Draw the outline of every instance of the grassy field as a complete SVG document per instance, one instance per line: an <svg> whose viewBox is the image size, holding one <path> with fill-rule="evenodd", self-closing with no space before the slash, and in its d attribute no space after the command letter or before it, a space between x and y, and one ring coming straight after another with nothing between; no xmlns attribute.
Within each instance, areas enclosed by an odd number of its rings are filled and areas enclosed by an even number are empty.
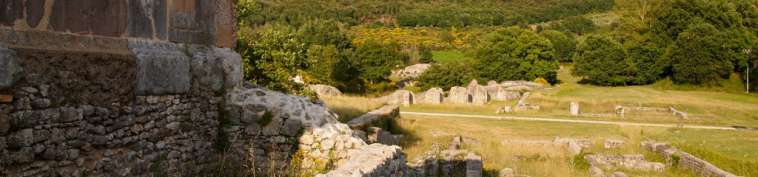
<svg viewBox="0 0 758 177"><path fill-rule="evenodd" d="M655 84L646 86L606 87L578 84L579 78L572 77L569 72L571 66L566 65L559 71L559 79L563 82L551 88L533 92L527 102L531 104L538 104L542 110L517 113L512 115L547 116L559 118L637 122L709 125L758 127L758 96L745 94L739 91L740 86L731 82L725 82L722 87L704 88L681 86L673 86L665 80ZM615 106L620 105L628 107L640 106L665 108L672 107L688 113L688 119L681 119L668 113L657 113L628 111L625 117L576 117L570 116L568 111L570 102L579 102L582 113L613 114ZM441 105L428 105L418 104L403 110L408 111L458 113L494 115L497 108L508 105L514 105L515 101L507 102L492 102L483 106L445 104Z"/></svg>
<svg viewBox="0 0 758 177"><path fill-rule="evenodd" d="M590 148L587 153L616 154L643 153L650 160L662 162L661 157L641 149L638 142L648 139L669 142L682 149L708 161L728 171L744 176L758 176L758 131L746 131L701 130L668 128L654 128L630 126L600 125L540 122L508 121L468 118L413 116L403 116L393 128L407 134L402 145L410 161L430 149L433 144L438 143L446 147L453 137L459 135L476 140L467 147L482 155L485 162L485 171L491 176L504 167L514 168L518 174L534 176L588 176L587 164L579 157L569 156L563 146L503 144L504 140L552 140L557 136L564 137L591 138L597 147ZM649 86L605 87L577 84L579 79L568 74L572 66L564 65L559 74L562 84L540 91L533 92L528 103L541 105L541 110L516 113L511 115L535 116L555 118L657 123L677 123L705 125L758 127L758 96L739 92L740 85L727 81L720 87L705 88L682 86L673 86L665 80ZM597 113L612 113L615 105L657 107L674 107L690 114L688 119L683 120L666 113L640 113L630 112L624 117L569 117L568 108L571 101L580 102L582 112ZM341 115L341 120L346 121L381 106L382 102L376 99L357 96L343 96L324 99L330 109ZM401 107L402 111L408 111L492 115L498 107L515 104L515 100L506 102L494 102L481 106L448 104L438 105L417 104L409 107ZM632 176L668 177L681 176L693 176L689 172L671 167L662 173L650 173L635 171L621 170ZM626 146L620 149L608 150L600 147L605 137L626 140Z"/></svg>
<svg viewBox="0 0 758 177"><path fill-rule="evenodd" d="M411 134L403 143L404 150L407 154L409 159L413 159L429 150L432 144L439 143L445 145L455 136L460 135L476 141L467 147L482 155L485 162L484 168L491 175L503 168L507 167L515 169L518 173L533 176L588 176L588 168L586 162L579 157L570 156L562 146L544 145L504 144L503 140L552 140L557 136L563 137L590 138L595 146L585 151L586 153L607 154L645 154L648 160L662 162L661 157L640 148L639 142L646 139L652 139L671 142L676 145L729 171L746 176L753 176L758 175L757 167L758 161L758 132L750 132L672 129L656 128L643 128L631 126L618 126L512 121L504 121L468 118L442 118L422 116L403 116L400 120L398 126ZM689 172L674 168L670 168L661 173L621 170L632 176L694 176ZM601 147L604 138L611 138L625 140L625 146L620 149L605 149Z"/></svg>
<svg viewBox="0 0 758 177"><path fill-rule="evenodd" d="M434 51L432 52L433 56L433 60L439 63L445 63L460 60L464 60L469 59L462 51L458 50L444 50L440 51Z"/></svg>

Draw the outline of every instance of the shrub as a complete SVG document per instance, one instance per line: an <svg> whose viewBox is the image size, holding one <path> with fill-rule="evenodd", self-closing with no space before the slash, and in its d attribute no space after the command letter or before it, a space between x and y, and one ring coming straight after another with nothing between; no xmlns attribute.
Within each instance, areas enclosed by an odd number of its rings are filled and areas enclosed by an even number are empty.
<svg viewBox="0 0 758 177"><path fill-rule="evenodd" d="M641 85L653 83L659 79L663 73L663 70L666 65L661 59L664 53L663 49L659 47L653 42L644 38L643 41L638 42L636 41L628 42L627 53L631 71L630 72L634 73L633 78L630 79L631 84Z"/></svg>
<svg viewBox="0 0 758 177"><path fill-rule="evenodd" d="M466 84L473 79L473 71L469 66L468 68L470 62L466 61L454 61L446 63L434 65L425 72L419 76L418 81L418 86L423 90L427 90L433 87L440 87L446 90L451 87L456 86L461 86Z"/></svg>
<svg viewBox="0 0 758 177"><path fill-rule="evenodd" d="M590 32L594 30L595 26L593 21L585 17L581 16L572 16L574 17L569 17L562 20L551 26L551 29L556 29L554 30L562 31L568 33L573 33L578 35L582 35Z"/></svg>
<svg viewBox="0 0 758 177"><path fill-rule="evenodd" d="M376 42L370 42L358 46L355 50L351 58L355 62L351 62L356 66L360 72L360 77L372 84L384 81L387 81L392 69L401 68L408 62L409 56L401 52L399 45L395 44L390 44L386 45Z"/></svg>
<svg viewBox="0 0 758 177"><path fill-rule="evenodd" d="M478 45L475 56L479 60L474 66L480 80L494 80L498 81L509 80L532 80L541 77L553 84L557 82L556 74L559 67L559 63L555 56L555 50L549 40L539 35L532 31L516 27L510 27L503 30L499 30L490 34Z"/></svg>

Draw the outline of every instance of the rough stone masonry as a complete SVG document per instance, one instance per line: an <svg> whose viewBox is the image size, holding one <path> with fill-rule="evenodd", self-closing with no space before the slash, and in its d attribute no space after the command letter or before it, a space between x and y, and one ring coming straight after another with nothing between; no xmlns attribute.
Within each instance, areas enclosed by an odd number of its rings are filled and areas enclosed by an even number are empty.
<svg viewBox="0 0 758 177"><path fill-rule="evenodd" d="M404 158L399 147L376 144L369 146L352 131L348 125L337 122L337 117L322 105L303 97L291 96L242 83L241 56L229 48L235 43L234 0L17 0L0 2L0 115L0 177L52 176L101 176L105 177L158 176L237 176L255 174L266 176L279 176L312 170L318 172L327 169L345 169L345 161L368 158L377 166L361 166L369 169L387 169L367 174L404 174ZM389 154L391 158L376 157Z"/></svg>

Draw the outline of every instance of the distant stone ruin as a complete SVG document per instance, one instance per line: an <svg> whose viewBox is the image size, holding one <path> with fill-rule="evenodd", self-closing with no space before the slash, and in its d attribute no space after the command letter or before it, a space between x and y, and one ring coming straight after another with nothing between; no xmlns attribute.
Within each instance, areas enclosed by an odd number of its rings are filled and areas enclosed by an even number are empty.
<svg viewBox="0 0 758 177"><path fill-rule="evenodd" d="M444 96L444 90L440 88L435 88L437 87L427 90L424 94L423 92L424 97L422 103L433 104L440 104L443 102Z"/></svg>
<svg viewBox="0 0 758 177"><path fill-rule="evenodd" d="M457 86L451 88L448 94L448 98L444 101L451 103L462 104L466 104L471 102L471 96L466 88L462 87L457 87Z"/></svg>

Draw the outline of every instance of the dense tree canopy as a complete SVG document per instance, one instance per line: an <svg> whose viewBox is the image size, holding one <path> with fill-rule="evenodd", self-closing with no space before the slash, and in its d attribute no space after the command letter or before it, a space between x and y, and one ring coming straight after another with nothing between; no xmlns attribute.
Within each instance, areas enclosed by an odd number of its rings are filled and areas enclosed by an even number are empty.
<svg viewBox="0 0 758 177"><path fill-rule="evenodd" d="M571 61L576 48L576 40L573 35L568 35L559 31L551 30L541 31L541 35L548 39L552 43L555 50L556 56L560 61L565 62L569 62Z"/></svg>
<svg viewBox="0 0 758 177"><path fill-rule="evenodd" d="M487 36L479 46L476 52L477 63L474 67L478 73L478 77L482 80L495 80L499 81L506 80L533 80L539 78L543 78L552 84L557 82L556 74L559 67L559 63L555 56L555 50L551 42L547 39L530 30L514 27L497 31Z"/></svg>
<svg viewBox="0 0 758 177"><path fill-rule="evenodd" d="M577 53L574 61L576 64L573 73L576 75L584 77L586 83L587 82L602 85L623 85L630 81L632 77L627 59L627 55L626 51L621 44L607 36L592 35L586 38L585 41L578 46Z"/></svg>
<svg viewBox="0 0 758 177"><path fill-rule="evenodd" d="M672 80L679 83L698 84L716 84L716 81L728 77L729 73L733 70L733 65L731 61L722 57L724 52L722 36L716 27L708 23L701 22L690 25L685 31L681 32L669 51L668 56L672 66L673 75Z"/></svg>
<svg viewBox="0 0 758 177"><path fill-rule="evenodd" d="M470 61L465 60L463 61L456 61L448 63L434 65L428 70L419 77L419 81L418 86L425 90L434 87L439 87L447 90L451 87L456 86L461 86L467 84L474 78L474 73L476 73L470 66Z"/></svg>
<svg viewBox="0 0 758 177"><path fill-rule="evenodd" d="M401 52L398 45L385 45L375 42L371 42L358 46L355 50L352 56L353 63L359 66L360 73L360 77L371 83L375 83L387 80L393 69L397 69L403 67L408 62L409 56Z"/></svg>

